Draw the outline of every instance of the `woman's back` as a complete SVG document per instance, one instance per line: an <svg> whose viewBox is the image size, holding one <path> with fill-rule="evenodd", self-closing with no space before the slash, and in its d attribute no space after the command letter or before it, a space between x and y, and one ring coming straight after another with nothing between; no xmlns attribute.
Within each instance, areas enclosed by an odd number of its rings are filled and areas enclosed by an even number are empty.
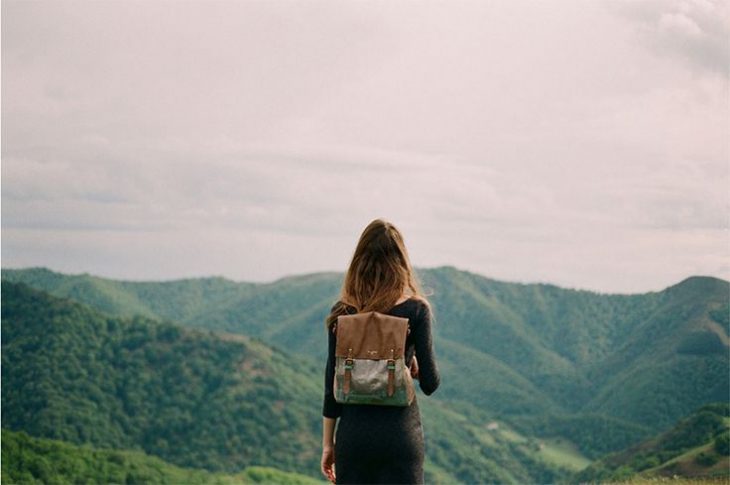
<svg viewBox="0 0 730 485"><path fill-rule="evenodd" d="M335 437L335 466L338 483L423 483L424 438L417 398L407 407L341 404L334 401L333 386L335 360L336 332L329 330L328 357L325 375L325 390L323 408L323 416L331 418L340 418ZM406 339L405 365L409 366L415 353L418 365L418 385L426 395L433 393L439 385L440 378L434 355L431 330L432 314L426 303L416 298L412 298L395 305L386 314L409 318L411 330ZM348 307L349 313L356 313L356 308Z"/></svg>

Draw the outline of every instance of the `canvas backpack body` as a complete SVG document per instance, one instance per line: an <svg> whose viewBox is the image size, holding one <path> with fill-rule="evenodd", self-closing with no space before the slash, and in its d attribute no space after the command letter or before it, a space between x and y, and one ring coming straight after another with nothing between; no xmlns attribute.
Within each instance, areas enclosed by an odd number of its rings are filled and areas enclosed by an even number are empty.
<svg viewBox="0 0 730 485"><path fill-rule="evenodd" d="M399 317L373 311L354 314L341 315L337 318L336 329L335 374L333 386L335 401L344 404L360 404L402 406L410 405L415 395L415 390L409 368L405 364L405 347L406 337L409 331L409 318Z"/></svg>

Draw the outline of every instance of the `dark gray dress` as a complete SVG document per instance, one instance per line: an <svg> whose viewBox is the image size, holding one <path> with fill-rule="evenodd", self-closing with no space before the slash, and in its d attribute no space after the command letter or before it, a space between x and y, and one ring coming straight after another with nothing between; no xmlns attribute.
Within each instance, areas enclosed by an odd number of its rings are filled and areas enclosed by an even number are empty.
<svg viewBox="0 0 730 485"><path fill-rule="evenodd" d="M339 419L335 435L335 468L337 484L424 484L423 464L425 451L423 430L416 396L409 407L341 404L334 401L333 384L335 364L336 332L329 330L328 357L325 373L323 416ZM424 394L430 395L438 388L440 378L434 355L431 331L432 314L426 304L416 299L409 299L393 307L387 314L409 318L411 331L406 340L406 365L410 365L415 350L419 367L419 385ZM348 307L349 313L356 313L356 308Z"/></svg>

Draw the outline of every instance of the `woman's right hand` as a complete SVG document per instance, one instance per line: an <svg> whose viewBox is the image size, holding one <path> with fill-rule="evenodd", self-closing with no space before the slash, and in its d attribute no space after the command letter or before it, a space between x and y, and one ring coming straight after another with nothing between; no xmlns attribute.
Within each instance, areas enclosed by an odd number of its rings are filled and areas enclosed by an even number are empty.
<svg viewBox="0 0 730 485"><path fill-rule="evenodd" d="M417 379L418 379L418 373L419 369L417 359L415 355L413 355L410 367L410 371L412 378Z"/></svg>

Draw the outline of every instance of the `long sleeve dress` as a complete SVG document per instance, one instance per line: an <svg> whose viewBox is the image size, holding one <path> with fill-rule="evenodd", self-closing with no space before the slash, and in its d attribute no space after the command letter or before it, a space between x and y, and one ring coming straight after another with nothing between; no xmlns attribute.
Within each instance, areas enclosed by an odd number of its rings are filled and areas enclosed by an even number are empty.
<svg viewBox="0 0 730 485"><path fill-rule="evenodd" d="M333 391L335 364L336 333L330 328L328 342L328 356L325 373L323 416L331 418L340 418L335 433L335 468L337 484L424 484L423 462L425 450L424 437L417 397L407 407L372 405L340 404L335 401ZM399 303L385 314L409 318L411 330L406 339L405 366L409 366L415 351L419 368L418 383L425 395L431 395L439 386L440 377L434 354L431 331L432 314L430 308L422 301L412 298ZM348 307L348 312L355 313L356 308Z"/></svg>

